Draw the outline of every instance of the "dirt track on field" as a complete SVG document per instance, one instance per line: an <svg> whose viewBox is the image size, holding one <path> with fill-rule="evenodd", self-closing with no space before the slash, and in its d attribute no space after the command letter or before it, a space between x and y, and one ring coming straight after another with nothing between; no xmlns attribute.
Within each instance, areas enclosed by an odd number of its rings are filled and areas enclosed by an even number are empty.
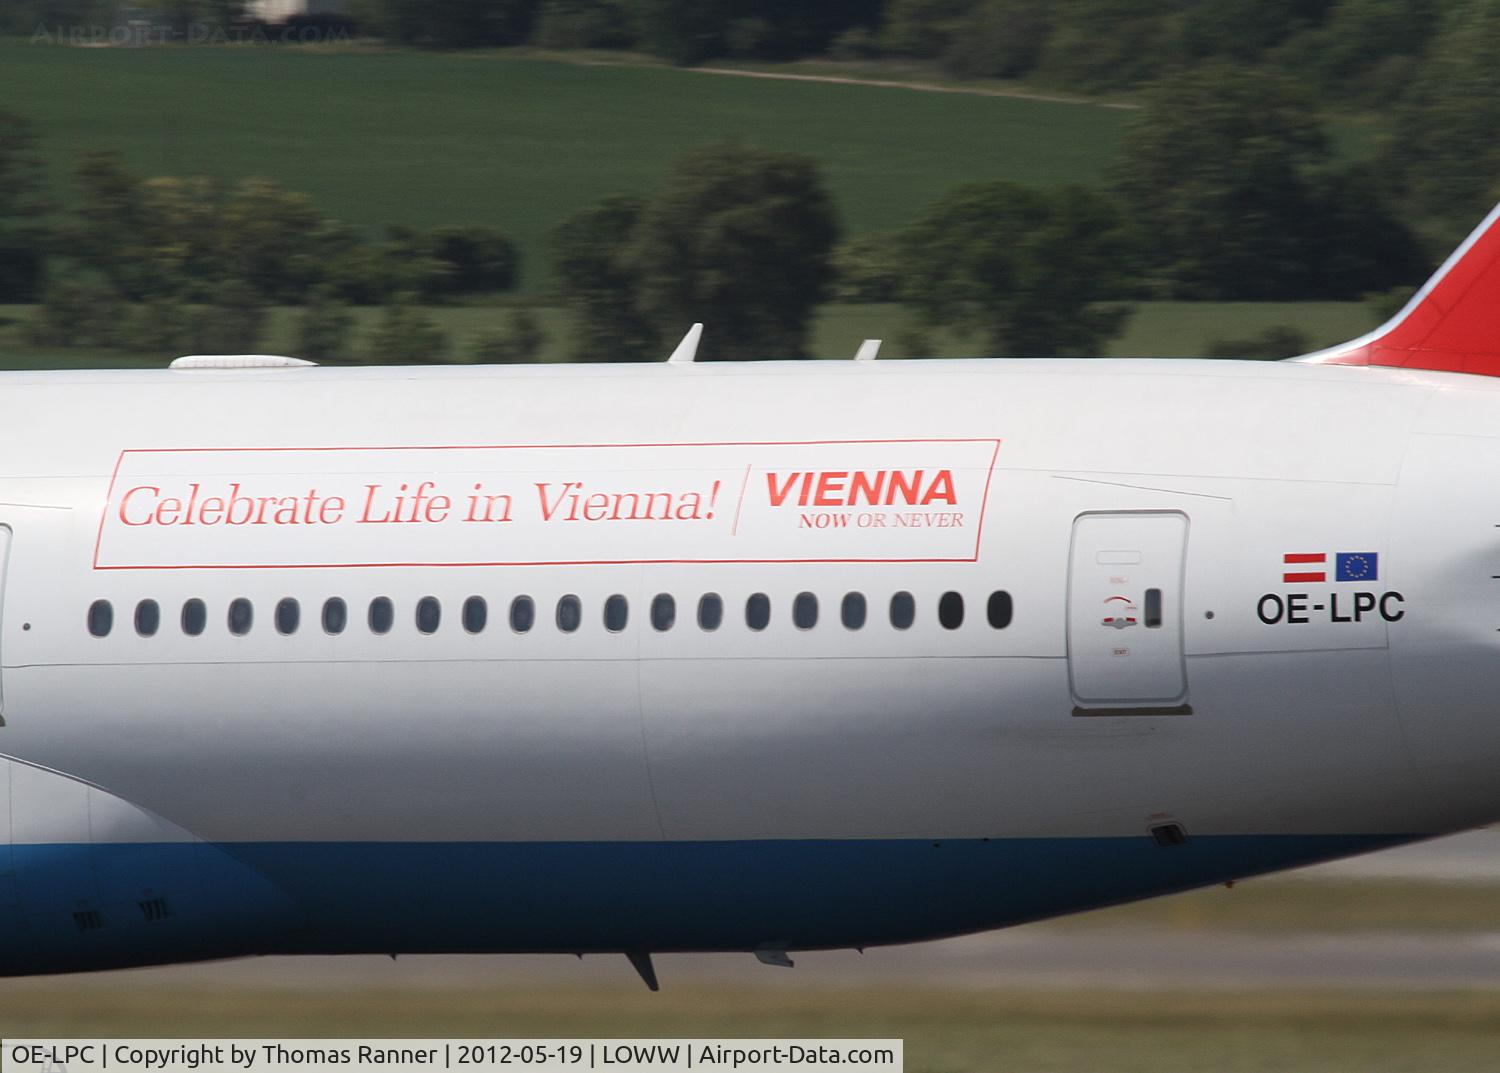
<svg viewBox="0 0 1500 1073"><path fill-rule="evenodd" d="M1135 103L1091 100L1086 98L1047 94L1017 89L1006 89L890 79L875 79L846 76L765 71L731 68L698 66L694 67L672 68L690 73L769 80L899 89L920 92L964 95L1090 106L1124 110L1137 110L1140 106ZM605 61L573 61L585 66L643 66ZM650 64L645 66L665 68L669 65Z"/></svg>

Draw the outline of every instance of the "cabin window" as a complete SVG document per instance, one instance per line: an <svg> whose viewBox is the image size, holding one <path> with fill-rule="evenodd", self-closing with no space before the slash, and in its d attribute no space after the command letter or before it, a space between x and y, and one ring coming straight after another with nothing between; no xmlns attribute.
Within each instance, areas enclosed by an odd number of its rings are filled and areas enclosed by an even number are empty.
<svg viewBox="0 0 1500 1073"><path fill-rule="evenodd" d="M623 631L628 623L628 602L625 596L620 594L613 594L605 600L603 612L603 619L606 630L616 633Z"/></svg>
<svg viewBox="0 0 1500 1073"><path fill-rule="evenodd" d="M675 624L675 600L673 596L663 593L655 596L652 601L650 611L651 624L656 631L663 632L670 630Z"/></svg>
<svg viewBox="0 0 1500 1073"><path fill-rule="evenodd" d="M88 609L87 624L89 632L92 636L101 638L106 636L111 632L113 621L113 612L111 603L107 600L100 599L93 602Z"/></svg>
<svg viewBox="0 0 1500 1073"><path fill-rule="evenodd" d="M136 631L142 637L151 637L157 632L160 624L160 613L159 606L155 600L147 599L139 602L135 608L134 623Z"/></svg>
<svg viewBox="0 0 1500 1073"><path fill-rule="evenodd" d="M485 629L487 622L487 603L484 598L476 595L466 599L462 608L461 618L464 629L471 634L478 634Z"/></svg>
<svg viewBox="0 0 1500 1073"><path fill-rule="evenodd" d="M746 604L746 624L751 630L762 631L769 625L771 610L769 597L763 593L755 593L748 598Z"/></svg>
<svg viewBox="0 0 1500 1073"><path fill-rule="evenodd" d="M990 626L996 629L1003 629L1009 626L1013 617L1013 603L1011 595L1006 591L995 591L990 595L987 605L987 618Z"/></svg>
<svg viewBox="0 0 1500 1073"><path fill-rule="evenodd" d="M817 623L819 610L817 597L809 592L802 592L795 597L793 603L793 622L798 629L811 630Z"/></svg>
<svg viewBox="0 0 1500 1073"><path fill-rule="evenodd" d="M697 615L699 627L706 632L716 631L722 623L723 615L723 602L718 593L707 593L700 598Z"/></svg>
<svg viewBox="0 0 1500 1073"><path fill-rule="evenodd" d="M520 635L527 632L533 627L535 619L535 606L531 596L521 595L514 598L510 607L509 619L512 630Z"/></svg>
<svg viewBox="0 0 1500 1073"><path fill-rule="evenodd" d="M229 630L233 635L242 636L247 635L253 624L253 605L249 599L241 597L233 600L229 605L227 615L227 622Z"/></svg>
<svg viewBox="0 0 1500 1073"><path fill-rule="evenodd" d="M916 607L915 599L911 593L906 591L899 591L893 595L890 602L889 615L891 624L895 629L902 630L909 629L913 624L915 619Z"/></svg>
<svg viewBox="0 0 1500 1073"><path fill-rule="evenodd" d="M347 625L348 614L346 602L340 598L335 597L325 600L322 611L322 627L327 634L332 635L342 634Z"/></svg>
<svg viewBox="0 0 1500 1073"><path fill-rule="evenodd" d="M556 622L560 631L567 633L575 632L581 624L582 615L580 598L575 595L570 594L562 597L558 602L556 612Z"/></svg>
<svg viewBox="0 0 1500 1073"><path fill-rule="evenodd" d="M283 635L290 635L296 632L300 623L300 606L297 600L293 598L284 598L278 602L274 612L274 622L277 632Z"/></svg>
<svg viewBox="0 0 1500 1073"><path fill-rule="evenodd" d="M391 599L383 596L372 599L368 609L368 624L371 631L378 635L384 635L390 631L394 622L394 608Z"/></svg>
<svg viewBox="0 0 1500 1073"><path fill-rule="evenodd" d="M439 600L433 596L427 596L420 599L417 603L415 611L415 620L417 628L422 634L432 634L439 628L441 617L441 606Z"/></svg>
<svg viewBox="0 0 1500 1073"><path fill-rule="evenodd" d="M193 598L184 602L181 611L180 622L183 633L188 636L199 636L205 631L207 618L204 600Z"/></svg>
<svg viewBox="0 0 1500 1073"><path fill-rule="evenodd" d="M858 592L850 592L845 595L841 604L841 621L846 628L852 630L859 630L864 626L867 618L867 603L863 594Z"/></svg>
<svg viewBox="0 0 1500 1073"><path fill-rule="evenodd" d="M939 621L943 628L950 630L958 629L963 623L965 614L964 601L961 594L953 591L944 592L939 601L938 612Z"/></svg>

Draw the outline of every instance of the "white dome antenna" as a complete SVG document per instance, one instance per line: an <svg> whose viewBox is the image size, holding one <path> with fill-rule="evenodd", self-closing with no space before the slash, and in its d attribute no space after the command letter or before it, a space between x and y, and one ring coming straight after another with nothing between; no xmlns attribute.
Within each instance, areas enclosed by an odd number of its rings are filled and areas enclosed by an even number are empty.
<svg viewBox="0 0 1500 1073"><path fill-rule="evenodd" d="M314 362L287 356L252 354L248 355L190 355L177 358L169 364L169 368L180 370L280 368L297 368L314 366Z"/></svg>

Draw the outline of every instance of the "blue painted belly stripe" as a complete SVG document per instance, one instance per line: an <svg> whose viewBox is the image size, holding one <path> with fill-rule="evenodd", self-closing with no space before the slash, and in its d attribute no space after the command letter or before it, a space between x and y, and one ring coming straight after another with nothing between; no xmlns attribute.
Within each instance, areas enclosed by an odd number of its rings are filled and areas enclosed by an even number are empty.
<svg viewBox="0 0 1500 1073"><path fill-rule="evenodd" d="M15 887L20 911L7 921L0 896L0 972L47 971L274 952L536 952L536 951L751 950L766 943L798 950L908 942L993 928L1380 848L1419 837L1415 835L1195 836L1187 844L1163 849L1148 838L1037 838L996 840L767 840L698 842L538 842L538 843L230 842L216 847L182 845L14 846ZM115 892L72 890L47 876L115 875ZM207 881L203 849L258 883ZM167 900L171 917L142 923L138 891ZM82 931L72 915L80 904L99 907L103 927Z"/></svg>

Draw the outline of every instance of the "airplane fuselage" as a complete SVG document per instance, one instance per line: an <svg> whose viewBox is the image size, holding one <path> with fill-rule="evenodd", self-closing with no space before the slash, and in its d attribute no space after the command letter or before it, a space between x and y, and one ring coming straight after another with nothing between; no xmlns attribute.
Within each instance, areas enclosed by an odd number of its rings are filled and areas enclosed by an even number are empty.
<svg viewBox="0 0 1500 1073"><path fill-rule="evenodd" d="M15 374L0 380L0 525L7 528L0 659L0 972L23 973L271 952L777 950L878 945L981 930L1431 836L1500 818L1500 725L1492 699L1500 682L1500 383L1440 372L1227 362L934 362Z"/></svg>

